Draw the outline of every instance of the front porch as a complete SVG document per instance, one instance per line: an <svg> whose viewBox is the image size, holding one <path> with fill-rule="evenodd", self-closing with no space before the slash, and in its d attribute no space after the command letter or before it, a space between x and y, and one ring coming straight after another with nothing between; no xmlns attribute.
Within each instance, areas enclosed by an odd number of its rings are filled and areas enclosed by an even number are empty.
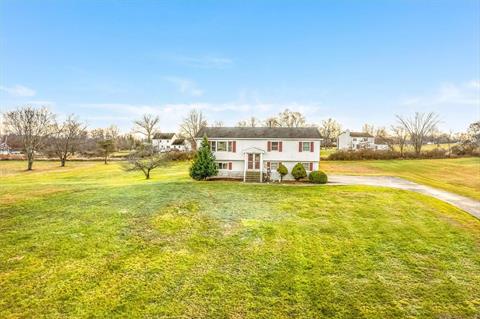
<svg viewBox="0 0 480 319"><path fill-rule="evenodd" d="M264 178L263 175L264 171L264 167L263 158L265 151L257 147L251 147L243 150L244 158L244 175L243 182L263 182Z"/></svg>

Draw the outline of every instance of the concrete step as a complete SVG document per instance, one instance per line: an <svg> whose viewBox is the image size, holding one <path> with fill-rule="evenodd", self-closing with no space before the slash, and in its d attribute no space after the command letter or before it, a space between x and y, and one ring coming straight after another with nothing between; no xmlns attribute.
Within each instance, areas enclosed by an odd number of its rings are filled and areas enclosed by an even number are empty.
<svg viewBox="0 0 480 319"><path fill-rule="evenodd" d="M245 182L256 182L256 183L260 182L260 172L256 171L247 171L246 174L245 178Z"/></svg>

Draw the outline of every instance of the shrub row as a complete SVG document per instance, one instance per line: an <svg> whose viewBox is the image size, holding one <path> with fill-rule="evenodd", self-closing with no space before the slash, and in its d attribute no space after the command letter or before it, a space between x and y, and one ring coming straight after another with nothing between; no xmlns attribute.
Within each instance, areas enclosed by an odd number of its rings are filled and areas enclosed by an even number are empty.
<svg viewBox="0 0 480 319"><path fill-rule="evenodd" d="M453 146L449 154L446 149L435 149L421 152L419 155L414 152L404 152L402 157L401 152L388 150L384 151L365 150L349 151L338 151L329 155L327 159L330 160L379 160L402 159L430 159L445 158L463 156L479 156L480 154L478 150L467 150Z"/></svg>

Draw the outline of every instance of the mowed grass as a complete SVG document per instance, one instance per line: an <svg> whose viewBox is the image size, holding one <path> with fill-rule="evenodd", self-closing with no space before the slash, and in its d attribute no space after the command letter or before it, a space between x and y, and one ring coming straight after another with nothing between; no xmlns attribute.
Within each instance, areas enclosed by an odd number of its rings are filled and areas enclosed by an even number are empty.
<svg viewBox="0 0 480 319"><path fill-rule="evenodd" d="M0 162L3 175L0 180L0 318L7 318L287 318L476 318L480 312L480 221L447 204L419 194L384 188L335 186L314 186L248 185L235 182L192 182L187 175L188 163L179 163L167 169L154 171L153 180L145 181L141 174L123 172L117 163L108 164L82 162L68 163L65 169L52 162L35 163L35 172L22 172L24 162Z"/></svg>
<svg viewBox="0 0 480 319"><path fill-rule="evenodd" d="M411 160L384 160L362 161L328 161L324 160L320 162L320 169L325 171L328 174L367 175L382 175L397 176L422 184L445 190L475 199L480 200L480 158L476 157L469 158L445 159Z"/></svg>

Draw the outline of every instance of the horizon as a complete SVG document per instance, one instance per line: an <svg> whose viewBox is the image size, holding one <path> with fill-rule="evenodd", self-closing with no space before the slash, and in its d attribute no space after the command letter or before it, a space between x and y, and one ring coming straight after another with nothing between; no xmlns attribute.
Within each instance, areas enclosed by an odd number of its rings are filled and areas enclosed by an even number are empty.
<svg viewBox="0 0 480 319"><path fill-rule="evenodd" d="M304 113L307 123L318 124L324 119L333 118L342 125L342 130L360 131L364 123L387 128L396 123L395 115L411 116L415 112L435 112L441 119L439 127L442 131L465 131L469 124L480 119L480 2L469 1L361 3L349 1L331 3L293 2L233 2L207 1L200 3L186 2L119 2L114 0L99 2L22 1L0 1L0 43L0 113L26 104L47 106L61 117L73 113L88 124L90 129L114 124L125 134L133 127L133 120L145 113L159 115L161 132L177 132L182 118L195 107L203 112L210 125L221 120L227 127L253 116L261 120L287 109Z"/></svg>

